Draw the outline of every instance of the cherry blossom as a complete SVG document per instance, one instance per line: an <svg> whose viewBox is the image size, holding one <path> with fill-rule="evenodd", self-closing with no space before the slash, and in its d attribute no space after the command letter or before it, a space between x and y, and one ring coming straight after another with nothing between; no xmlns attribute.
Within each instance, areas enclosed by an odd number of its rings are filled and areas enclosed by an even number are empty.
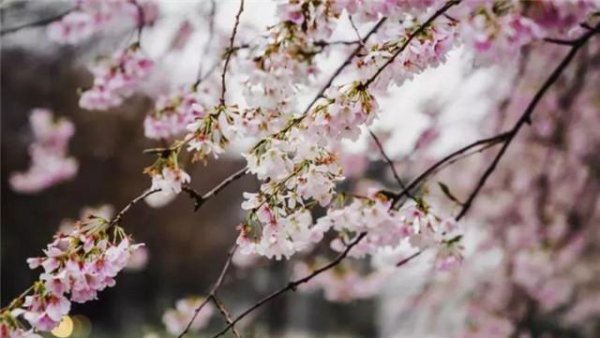
<svg viewBox="0 0 600 338"><path fill-rule="evenodd" d="M96 33L108 27L118 19L124 17L131 21L135 26L152 24L156 19L158 15L158 5L152 0L112 1L86 0L71 0L75 8L59 20L55 21L48 25L47 32L49 38L54 41L64 44L76 44L89 38Z"/></svg>
<svg viewBox="0 0 600 338"><path fill-rule="evenodd" d="M31 157L31 167L25 172L15 173L11 174L10 183L13 190L23 193L35 193L72 178L77 173L78 167L77 161L71 157L67 157L68 145L69 140L74 134L75 128L72 122L65 118L55 119L51 110L38 108L33 110L29 118L33 135L34 141L29 147L29 153Z"/></svg>
<svg viewBox="0 0 600 338"><path fill-rule="evenodd" d="M205 300L200 297L188 297L178 300L176 303L175 309L170 309L165 312L162 319L168 332L173 335L178 335L182 333L194 316L195 309ZM190 328L193 331L198 331L207 325L214 312L214 306L210 303L206 303L193 321Z"/></svg>
<svg viewBox="0 0 600 338"><path fill-rule="evenodd" d="M82 93L79 102L80 107L89 110L106 110L121 105L124 99L132 95L134 91L141 85L141 81L148 77L154 66L154 62L145 55L136 43L127 48L116 52L109 58L100 61L93 65L90 70L94 76L94 82L92 87Z"/></svg>

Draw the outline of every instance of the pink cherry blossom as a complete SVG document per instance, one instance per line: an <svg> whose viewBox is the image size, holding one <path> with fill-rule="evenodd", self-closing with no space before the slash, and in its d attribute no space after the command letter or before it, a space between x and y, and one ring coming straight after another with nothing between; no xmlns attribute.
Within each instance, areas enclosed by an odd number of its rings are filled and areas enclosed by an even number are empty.
<svg viewBox="0 0 600 338"><path fill-rule="evenodd" d="M173 335L178 335L182 333L194 315L196 309L205 299L198 297L188 297L177 301L176 304L175 309L170 309L165 312L162 319L168 332ZM191 325L190 329L193 331L198 331L207 325L214 312L214 307L211 303L207 303L197 315Z"/></svg>
<svg viewBox="0 0 600 338"><path fill-rule="evenodd" d="M65 118L61 118L55 122L52 112L47 109L34 109L30 116L30 122L33 134L34 141L29 147L29 153L31 157L31 165L28 171L10 174L10 183L13 190L23 193L35 193L72 178L77 173L78 167L77 161L71 157L67 157L68 147L68 143L74 132L74 124Z"/></svg>

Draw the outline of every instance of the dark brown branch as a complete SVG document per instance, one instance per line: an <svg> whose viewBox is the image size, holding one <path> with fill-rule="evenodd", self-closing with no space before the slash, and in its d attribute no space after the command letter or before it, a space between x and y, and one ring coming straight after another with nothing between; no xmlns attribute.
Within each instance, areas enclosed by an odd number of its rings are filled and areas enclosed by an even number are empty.
<svg viewBox="0 0 600 338"><path fill-rule="evenodd" d="M563 72L571 62L579 51L592 36L600 31L600 23L594 29L588 32L578 39L569 52L554 70L535 95L521 116L510 131L500 150L494 159L480 178L476 186L469 196L460 212L455 219L459 220L465 215L470 208L474 200L490 176L495 170L499 162L514 139L524 125L531 123L531 117L538 104L549 89L560 77Z"/></svg>
<svg viewBox="0 0 600 338"><path fill-rule="evenodd" d="M221 271L217 280L211 288L208 295L198 307L194 310L194 314L184 330L176 338L181 338L185 336L189 331L194 321L199 313L206 305L216 294L219 289L223 283L225 277L231 265L231 262L234 254L237 249L237 244L234 244L228 253L226 261ZM227 329L231 328L235 325L235 321L228 323Z"/></svg>
<svg viewBox="0 0 600 338"><path fill-rule="evenodd" d="M567 40L552 38L544 38L543 41L550 43L559 45L572 46L577 43L577 40Z"/></svg>
<svg viewBox="0 0 600 338"><path fill-rule="evenodd" d="M509 136L507 132L492 137L476 141L457 150L448 155L432 165L410 183L407 188L395 195L393 199L393 205L395 205L403 196L407 196L409 192L418 186L424 180L435 172L446 163L450 161L456 157L472 149L484 145L489 145L496 144L502 141Z"/></svg>
<svg viewBox="0 0 600 338"><path fill-rule="evenodd" d="M132 200L110 221L110 226L116 225L120 223L124 214L128 212L133 206L143 199L157 192L161 191L161 189L148 189L138 196Z"/></svg>
<svg viewBox="0 0 600 338"><path fill-rule="evenodd" d="M222 88L220 100L220 104L223 106L225 105L226 83L226 75L228 67L233 51L234 43L240 21L240 17L244 9L244 0L240 0L240 6L238 12L235 17L235 21L231 36L230 37L229 46L227 52L222 74L221 75L221 80Z"/></svg>
<svg viewBox="0 0 600 338"><path fill-rule="evenodd" d="M400 177L396 169L393 161L389 157L386 153L384 149L382 144L379 139L373 131L369 129L369 132L372 138L375 142L378 148L380 153L390 168L392 172L395 179L400 186L403 190L407 190L407 194L411 199L415 200L415 197L408 191L406 186Z"/></svg>
<svg viewBox="0 0 600 338"><path fill-rule="evenodd" d="M396 52L379 68L377 70L367 81L360 85L363 89L368 87L371 83L373 83L376 79L383 71L386 68L405 50L413 39L420 34L435 21L438 17L443 15L448 9L455 5L459 4L461 0L450 0L442 7L437 11L427 20L421 25L413 32Z"/></svg>
<svg viewBox="0 0 600 338"><path fill-rule="evenodd" d="M72 8L51 17L45 18L35 21L27 23L17 26L4 29L0 31L0 36L2 36L20 31L20 30L37 27L45 26L53 22L61 19L65 16L70 13L75 9Z"/></svg>
<svg viewBox="0 0 600 338"><path fill-rule="evenodd" d="M222 181L216 186L204 194L202 195L189 186L185 186L182 188L194 201L194 211L196 211L209 199L215 196L222 190L234 181L242 177L248 173L247 167L244 167L231 175Z"/></svg>
<svg viewBox="0 0 600 338"><path fill-rule="evenodd" d="M366 235L366 233L361 233L356 239L347 246L345 250L341 253L332 261L302 278L291 281L285 286L265 297L260 300L245 310L240 314L229 324L212 337L215 338L222 336L233 326L249 314L272 300L289 291L295 291L298 286L309 281L320 274L336 266L347 256L351 249L359 243Z"/></svg>
<svg viewBox="0 0 600 338"><path fill-rule="evenodd" d="M396 267L399 267L404 265L411 261L423 253L423 250L420 250L407 257L397 263L396 262Z"/></svg>
<svg viewBox="0 0 600 338"><path fill-rule="evenodd" d="M232 325L232 331L237 338L241 338L241 335L233 324L233 321L231 315L227 310L224 305L221 301L217 296L215 293L211 298L213 302L218 309L228 325Z"/></svg>
<svg viewBox="0 0 600 338"><path fill-rule="evenodd" d="M130 0L129 2L136 7L137 12L138 16L137 29L137 44L141 44L141 40L143 29L145 22L145 15L143 7L139 4L137 0Z"/></svg>

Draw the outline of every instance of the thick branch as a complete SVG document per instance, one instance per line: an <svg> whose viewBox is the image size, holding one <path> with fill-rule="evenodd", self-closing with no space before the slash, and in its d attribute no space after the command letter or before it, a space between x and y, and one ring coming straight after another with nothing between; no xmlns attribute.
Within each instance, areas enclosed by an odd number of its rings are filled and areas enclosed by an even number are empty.
<svg viewBox="0 0 600 338"><path fill-rule="evenodd" d="M498 164L513 140L525 124L530 124L532 115L536 107L550 87L556 82L578 52L592 36L600 31L600 23L594 29L588 32L578 39L572 47L570 51L550 75L535 95L521 116L510 131L500 150L479 180L474 189L469 196L460 212L455 219L459 220L465 215L470 208L474 200L490 176L495 170Z"/></svg>

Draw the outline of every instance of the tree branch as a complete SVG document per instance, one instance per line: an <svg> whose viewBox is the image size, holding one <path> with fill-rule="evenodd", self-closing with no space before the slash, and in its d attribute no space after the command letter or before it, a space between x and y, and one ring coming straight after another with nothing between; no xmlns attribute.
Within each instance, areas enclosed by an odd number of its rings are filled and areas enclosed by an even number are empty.
<svg viewBox="0 0 600 338"><path fill-rule="evenodd" d="M181 188L195 201L194 206L194 211L196 211L209 199L215 196L222 190L234 181L244 176L249 172L246 166L231 175L222 181L216 186L207 192L203 196L191 187L187 185Z"/></svg>
<svg viewBox="0 0 600 338"><path fill-rule="evenodd" d="M226 83L226 75L229 63L230 63L231 56L233 53L233 48L235 39L240 21L240 17L244 9L244 0L240 0L240 6L237 14L235 17L235 21L231 36L230 37L230 41L228 50L226 52L226 57L221 78L222 88L220 100L220 104L223 106L225 105Z"/></svg>
<svg viewBox="0 0 600 338"><path fill-rule="evenodd" d="M502 141L508 137L508 132L506 132L489 138L478 140L455 151L435 163L427 169L410 183L407 188L395 195L392 200L392 204L394 207L397 203L403 196L408 195L409 192L415 188L424 180L431 175L446 163L450 161L456 157L476 147L484 145L494 145Z"/></svg>
<svg viewBox="0 0 600 338"><path fill-rule="evenodd" d="M536 107L550 87L556 82L578 52L592 36L600 31L600 23L592 30L591 30L576 40L569 52L550 75L537 92L521 116L510 131L500 150L494 159L480 178L476 186L469 196L460 212L455 219L459 220L467 213L476 197L490 176L495 170L499 162L514 139L524 125L531 123L531 117Z"/></svg>
<svg viewBox="0 0 600 338"><path fill-rule="evenodd" d="M194 321L199 313L206 305L216 294L218 290L221 286L228 271L231 265L231 262L234 254L237 249L237 244L234 244L229 251L226 261L221 271L217 280L213 286L212 286L208 295L200 305L194 310L194 314L184 330L176 338L181 338L185 336L189 331ZM235 321L231 321L225 317L228 324L227 328L233 328L236 322Z"/></svg>
<svg viewBox="0 0 600 338"><path fill-rule="evenodd" d="M231 325L232 330L234 334L237 338L241 338L241 335L236 328L233 323L232 317L225 307L224 305L217 296L216 294L215 294L210 297L213 301L213 302L218 309L228 325Z"/></svg>
<svg viewBox="0 0 600 338"><path fill-rule="evenodd" d="M289 291L295 291L298 286L309 281L320 274L336 266L347 256L351 249L359 243L366 235L366 233L360 233L354 241L347 246L345 250L341 253L332 261L302 278L291 281L285 286L265 297L260 300L245 310L240 314L229 324L212 337L216 338L223 335L233 326L249 314L272 300Z"/></svg>
<svg viewBox="0 0 600 338"><path fill-rule="evenodd" d="M141 200L157 192L161 191L161 189L148 189L138 196L131 200L110 222L111 227L120 223L123 216L126 213L136 204Z"/></svg>
<svg viewBox="0 0 600 338"><path fill-rule="evenodd" d="M375 142L378 148L380 153L390 168L392 172L395 179L402 189L407 191L407 195L412 199L415 200L415 197L408 191L406 186L400 177L397 171L393 162L386 153L381 142L374 132L370 128L368 130L372 138Z"/></svg>

